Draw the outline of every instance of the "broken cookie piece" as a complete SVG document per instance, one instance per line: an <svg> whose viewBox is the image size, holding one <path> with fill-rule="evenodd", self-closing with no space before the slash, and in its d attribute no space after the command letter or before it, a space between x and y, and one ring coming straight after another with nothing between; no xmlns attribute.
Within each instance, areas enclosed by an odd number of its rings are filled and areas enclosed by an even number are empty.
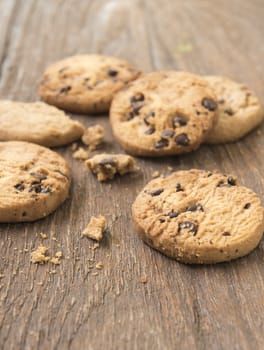
<svg viewBox="0 0 264 350"><path fill-rule="evenodd" d="M93 174L97 175L97 178L100 182L108 180L113 179L116 174L124 175L124 174L135 171L135 159L130 156L122 154L100 154L96 155L85 162L86 166L91 170Z"/></svg>
<svg viewBox="0 0 264 350"><path fill-rule="evenodd" d="M50 256L47 256L48 248L42 245L40 245L36 250L31 253L31 262L35 264L43 264L47 263L50 259Z"/></svg>
<svg viewBox="0 0 264 350"><path fill-rule="evenodd" d="M89 147L89 151L94 151L103 141L105 135L103 127L99 125L95 125L86 129L82 137L82 142Z"/></svg>
<svg viewBox="0 0 264 350"><path fill-rule="evenodd" d="M77 149L73 154L73 158L83 160L85 160L89 158L89 153L83 148L81 147Z"/></svg>
<svg viewBox="0 0 264 350"><path fill-rule="evenodd" d="M96 217L94 216L92 216L89 223L82 233L84 237L85 236L94 240L98 241L102 240L104 231L105 231L106 227L106 220L104 216L100 215Z"/></svg>

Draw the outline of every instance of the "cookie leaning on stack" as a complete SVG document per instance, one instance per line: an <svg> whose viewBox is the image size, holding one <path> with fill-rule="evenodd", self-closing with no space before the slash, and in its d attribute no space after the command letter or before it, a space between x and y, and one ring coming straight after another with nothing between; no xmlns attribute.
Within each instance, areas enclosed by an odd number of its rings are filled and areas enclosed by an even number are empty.
<svg viewBox="0 0 264 350"><path fill-rule="evenodd" d="M111 56L95 55L80 55L67 58L50 65L43 74L41 80L39 88L39 96L46 102L68 111L75 113L102 113L108 111L114 94L139 76L140 72L132 67L128 62Z"/></svg>
<svg viewBox="0 0 264 350"><path fill-rule="evenodd" d="M114 98L111 106L110 115L111 125L115 136L125 150L132 154L140 156L153 156L174 155L189 152L198 148L212 128L216 119L216 112L217 108L216 97L206 81L200 77L190 73L182 72L165 71L145 74L129 84L128 88L118 93Z"/></svg>
<svg viewBox="0 0 264 350"><path fill-rule="evenodd" d="M177 171L166 178L158 178L150 182L140 193L133 204L132 213L135 226L139 235L147 244L163 253L184 263L214 263L226 261L246 255L254 249L260 241L264 230L264 209L257 195L247 188L239 185L234 177L200 170Z"/></svg>
<svg viewBox="0 0 264 350"><path fill-rule="evenodd" d="M211 144L233 142L238 140L247 134L263 121L264 115L264 110L260 101L254 93L248 89L248 87L226 78L218 76L207 76L209 77L204 77L217 96L218 106L217 119L216 124L206 138L205 142Z"/></svg>
<svg viewBox="0 0 264 350"><path fill-rule="evenodd" d="M56 153L44 147L26 142L11 141L9 142L0 142L0 223L5 222L20 222L33 221L45 217L55 210L67 198L70 185L70 171L66 162L63 158Z"/></svg>

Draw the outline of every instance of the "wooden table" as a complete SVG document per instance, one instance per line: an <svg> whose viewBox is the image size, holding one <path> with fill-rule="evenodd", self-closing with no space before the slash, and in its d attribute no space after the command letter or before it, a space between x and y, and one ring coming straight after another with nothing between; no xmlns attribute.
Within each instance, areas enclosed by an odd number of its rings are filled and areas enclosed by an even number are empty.
<svg viewBox="0 0 264 350"><path fill-rule="evenodd" d="M31 224L0 225L0 273L5 275L0 281L0 349L119 349L123 350L190 349L264 349L264 248L263 243L250 255L237 261L211 266L186 266L170 259L144 245L136 236L131 223L131 205L138 191L149 181L154 170L167 174L167 165L177 169L201 168L214 169L238 175L242 182L264 197L264 140L260 132L253 131L248 137L234 144L202 147L192 154L176 157L157 159L138 159L142 172L114 180L111 184L99 184L93 176L85 170L81 162L73 159L70 146L56 150L69 161L73 174L71 196L61 208L47 218ZM129 60L146 71L161 69L189 70L196 73L225 75L246 83L259 94L263 102L264 82L264 7L263 0L185 0L64 0L0 0L0 97L34 102L38 97L37 92L38 80L43 69L52 61L78 53L99 53L116 55ZM92 216L101 213L107 217L110 232L98 249L92 250L93 242L81 238L81 232ZM50 264L37 266L30 263L30 253L41 243L40 232L46 233L49 237L42 242L49 248L51 253L62 250L64 257L60 266L55 267ZM104 150L113 152L122 150L112 137L107 117L75 116L87 126L96 123L102 124L107 130L107 143ZM89 269L93 259L104 264L103 270ZM141 276L147 276L147 283L141 283Z"/></svg>

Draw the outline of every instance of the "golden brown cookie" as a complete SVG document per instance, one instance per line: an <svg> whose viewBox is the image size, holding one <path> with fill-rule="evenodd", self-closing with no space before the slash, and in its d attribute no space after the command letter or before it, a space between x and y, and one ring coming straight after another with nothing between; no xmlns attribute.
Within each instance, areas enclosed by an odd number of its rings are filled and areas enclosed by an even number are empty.
<svg viewBox="0 0 264 350"><path fill-rule="evenodd" d="M189 73L168 71L170 72L156 72L145 74L133 82L125 89L118 93L114 98L111 106L110 117L113 133L124 149L131 154L142 156L151 156L174 155L189 152L197 148L212 128L215 121L217 107L215 95L209 87L207 82L200 77Z"/></svg>
<svg viewBox="0 0 264 350"><path fill-rule="evenodd" d="M0 222L20 222L33 221L45 217L55 210L60 205L64 202L68 195L70 184L70 171L66 162L60 155L48 149L38 145L30 143L17 141L12 141L8 142L0 142Z"/></svg>
<svg viewBox="0 0 264 350"><path fill-rule="evenodd" d="M224 77L218 76L209 76L205 78L217 96L218 104L217 122L206 138L205 142L212 144L231 142L237 141L238 140L247 134L263 121L264 115L264 110L259 99L257 97L247 86L243 85Z"/></svg>
<svg viewBox="0 0 264 350"><path fill-rule="evenodd" d="M158 178L152 181L139 193L132 207L133 219L139 236L149 245L170 257L185 263L196 263L201 264L223 262L243 256L252 251L259 244L264 228L264 209L257 195L249 189L238 184L235 177L199 170L177 171L166 178Z"/></svg>
<svg viewBox="0 0 264 350"><path fill-rule="evenodd" d="M54 147L68 144L81 138L84 132L84 128L82 124L69 118L63 111L42 102L28 103L19 102L4 100L0 100L0 141L25 141L35 143L49 147Z"/></svg>
<svg viewBox="0 0 264 350"><path fill-rule="evenodd" d="M51 104L68 111L76 113L100 113L107 112L113 97L117 91L123 88L126 84L139 76L139 71L133 68L128 62L111 56L95 55L80 55L67 58L50 65L43 74L41 80L39 88L39 94L44 101Z"/></svg>

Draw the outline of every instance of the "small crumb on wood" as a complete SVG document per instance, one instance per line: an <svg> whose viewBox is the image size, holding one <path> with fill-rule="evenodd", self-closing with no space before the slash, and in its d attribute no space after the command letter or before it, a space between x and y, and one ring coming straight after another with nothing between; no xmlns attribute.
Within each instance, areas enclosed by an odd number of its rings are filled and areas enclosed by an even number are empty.
<svg viewBox="0 0 264 350"><path fill-rule="evenodd" d="M159 171L155 171L152 173L152 177L155 178L159 177L160 176L160 172Z"/></svg>
<svg viewBox="0 0 264 350"><path fill-rule="evenodd" d="M257 135L260 136L262 135L262 133L260 129L257 130Z"/></svg>
<svg viewBox="0 0 264 350"><path fill-rule="evenodd" d="M43 239L41 240L47 239L48 235L47 237L47 234L40 232L39 234L41 239Z"/></svg>
<svg viewBox="0 0 264 350"><path fill-rule="evenodd" d="M173 171L173 167L169 166L167 167L168 171L172 172Z"/></svg>
<svg viewBox="0 0 264 350"><path fill-rule="evenodd" d="M96 217L94 216L92 216L89 223L85 229L83 230L82 235L92 239L98 241L102 240L104 231L106 230L106 220L104 216L100 215Z"/></svg>
<svg viewBox="0 0 264 350"><path fill-rule="evenodd" d="M84 133L82 137L82 142L86 145L87 145L90 152L94 151L103 141L105 135L104 128L100 125L97 124L97 125L92 126L87 128Z"/></svg>
<svg viewBox="0 0 264 350"><path fill-rule="evenodd" d="M61 251L57 251L59 252L56 252L55 257L51 258L50 262L55 265L60 265L61 263L62 256L63 256Z"/></svg>
<svg viewBox="0 0 264 350"><path fill-rule="evenodd" d="M4 274L0 274L0 279L2 279L6 276Z"/></svg>
<svg viewBox="0 0 264 350"><path fill-rule="evenodd" d="M89 154L88 151L87 151L83 148L81 147L73 153L73 158L83 160L87 160L89 158Z"/></svg>
<svg viewBox="0 0 264 350"><path fill-rule="evenodd" d="M72 151L76 151L78 147L77 143L73 143L71 146Z"/></svg>
<svg viewBox="0 0 264 350"><path fill-rule="evenodd" d="M142 275L144 276L141 276L140 281L142 284L146 284L147 283L147 279L146 275Z"/></svg>
<svg viewBox="0 0 264 350"><path fill-rule="evenodd" d="M94 272L90 275L97 276L98 276L98 272Z"/></svg>
<svg viewBox="0 0 264 350"><path fill-rule="evenodd" d="M101 261L99 262L95 265L96 269L100 269L99 270L103 269L104 266L102 262Z"/></svg>
<svg viewBox="0 0 264 350"><path fill-rule="evenodd" d="M40 245L36 250L31 253L31 262L35 264L37 263L40 264L44 264L46 263L50 260L50 256L47 255L48 250L49 249L42 245Z"/></svg>

